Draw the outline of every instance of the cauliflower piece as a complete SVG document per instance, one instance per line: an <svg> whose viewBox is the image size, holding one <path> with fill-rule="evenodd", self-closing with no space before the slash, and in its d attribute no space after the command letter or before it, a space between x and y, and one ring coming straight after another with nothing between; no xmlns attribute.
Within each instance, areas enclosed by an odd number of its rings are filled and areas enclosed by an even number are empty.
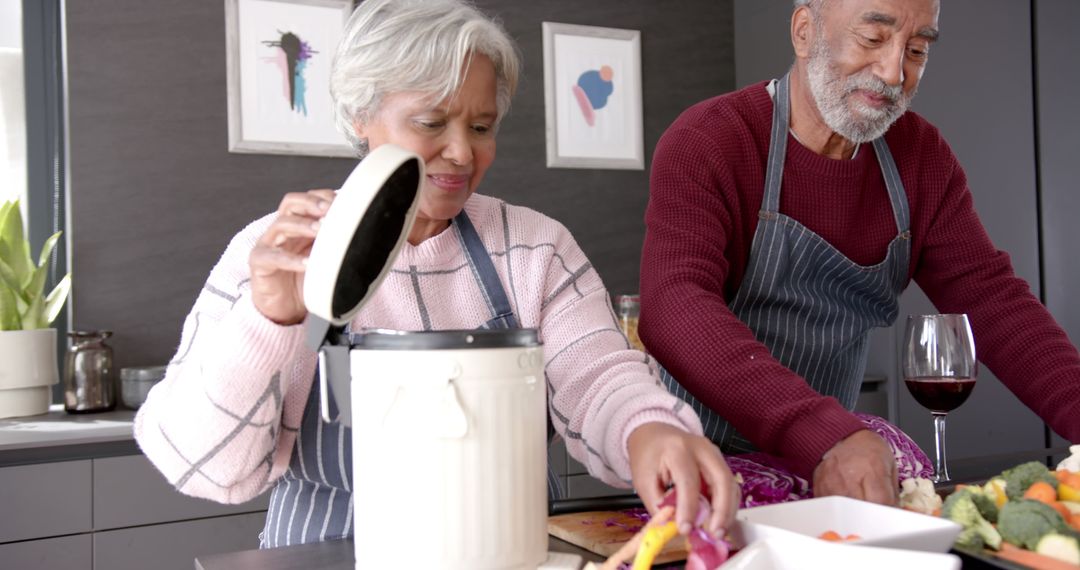
<svg viewBox="0 0 1080 570"><path fill-rule="evenodd" d="M899 500L901 508L928 515L932 515L942 506L942 500L935 490L932 482L926 478L910 478L902 481Z"/></svg>
<svg viewBox="0 0 1080 570"><path fill-rule="evenodd" d="M1057 466L1056 470L1063 471L1080 472L1080 445L1071 445L1069 449L1071 455L1060 462Z"/></svg>

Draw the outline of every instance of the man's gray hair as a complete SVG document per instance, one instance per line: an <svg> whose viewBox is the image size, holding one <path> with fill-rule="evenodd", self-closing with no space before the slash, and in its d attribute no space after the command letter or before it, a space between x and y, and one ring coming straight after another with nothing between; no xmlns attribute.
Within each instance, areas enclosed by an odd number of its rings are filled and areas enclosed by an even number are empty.
<svg viewBox="0 0 1080 570"><path fill-rule="evenodd" d="M433 101L442 101L458 90L472 55L483 54L493 62L496 74L498 121L505 117L518 84L521 62L514 43L499 23L486 16L464 0L365 0L356 9L347 23L333 60L330 75L330 90L334 105L336 125L362 157L368 153L367 141L356 136L355 123L375 117L382 98L394 92L413 91L432 94Z"/></svg>
<svg viewBox="0 0 1080 570"><path fill-rule="evenodd" d="M821 6L823 0L794 0L794 4L793 8L798 9L799 7L806 6L810 8L812 12L817 13Z"/></svg>

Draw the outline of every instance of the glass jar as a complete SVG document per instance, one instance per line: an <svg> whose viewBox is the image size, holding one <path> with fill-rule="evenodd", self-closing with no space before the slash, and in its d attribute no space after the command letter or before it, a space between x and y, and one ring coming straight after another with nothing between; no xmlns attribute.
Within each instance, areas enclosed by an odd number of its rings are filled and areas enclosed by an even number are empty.
<svg viewBox="0 0 1080 570"><path fill-rule="evenodd" d="M116 391L113 370L113 349L104 342L112 335L112 331L101 331L74 331L68 333L70 344L65 357L64 378L64 402L65 410L70 413L80 413L112 410L116 404Z"/></svg>
<svg viewBox="0 0 1080 570"><path fill-rule="evenodd" d="M640 312L640 296L635 294L633 295L617 295L615 298L615 308L620 328L633 348L644 352L645 348L638 334L638 324Z"/></svg>

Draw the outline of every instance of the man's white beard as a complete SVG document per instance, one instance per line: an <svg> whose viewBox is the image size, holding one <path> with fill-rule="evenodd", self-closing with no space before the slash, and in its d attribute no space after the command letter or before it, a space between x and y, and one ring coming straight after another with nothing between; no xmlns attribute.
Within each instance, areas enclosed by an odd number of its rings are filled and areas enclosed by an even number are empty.
<svg viewBox="0 0 1080 570"><path fill-rule="evenodd" d="M822 30L818 29L807 67L810 90L819 111L828 127L845 138L856 143L869 142L883 135L895 120L907 110L914 93L910 96L903 91L902 86L890 86L867 70L844 79L832 64L828 46ZM874 108L857 99L852 100L848 97L856 90L869 91L886 97L889 101L884 107Z"/></svg>

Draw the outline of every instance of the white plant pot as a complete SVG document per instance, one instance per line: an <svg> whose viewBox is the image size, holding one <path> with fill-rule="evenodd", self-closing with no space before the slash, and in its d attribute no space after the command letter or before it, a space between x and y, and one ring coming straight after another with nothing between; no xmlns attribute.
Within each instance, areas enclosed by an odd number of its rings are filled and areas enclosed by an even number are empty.
<svg viewBox="0 0 1080 570"><path fill-rule="evenodd" d="M35 330L0 331L0 418L34 415L47 413L51 400L51 387L59 381L57 358L56 329L37 329Z"/></svg>

